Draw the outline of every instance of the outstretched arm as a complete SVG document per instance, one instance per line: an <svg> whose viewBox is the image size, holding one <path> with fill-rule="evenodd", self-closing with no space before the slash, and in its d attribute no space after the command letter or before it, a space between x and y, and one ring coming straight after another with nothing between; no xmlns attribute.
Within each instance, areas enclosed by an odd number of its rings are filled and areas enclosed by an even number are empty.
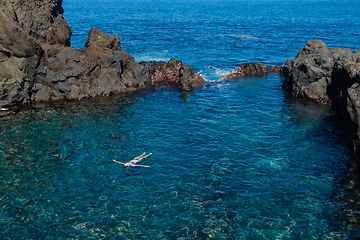
<svg viewBox="0 0 360 240"><path fill-rule="evenodd" d="M124 164L123 165L126 163L119 162L115 160L112 161L116 162L120 164Z"/></svg>
<svg viewBox="0 0 360 240"><path fill-rule="evenodd" d="M152 166L140 165L131 165L131 167L135 166L146 167L150 167Z"/></svg>

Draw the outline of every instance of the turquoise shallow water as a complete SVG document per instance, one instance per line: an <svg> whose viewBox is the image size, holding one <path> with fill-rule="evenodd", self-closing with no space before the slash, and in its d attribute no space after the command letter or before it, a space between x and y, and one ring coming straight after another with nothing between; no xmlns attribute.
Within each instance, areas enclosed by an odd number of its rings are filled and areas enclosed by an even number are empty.
<svg viewBox="0 0 360 240"><path fill-rule="evenodd" d="M294 57L307 41L315 38L324 40L329 47L349 47L354 50L358 47L360 16L357 11L358 1L294 1L274 0L242 1L231 0L206 2L201 0L185 1L75 1L64 1L65 17L74 31L72 45L81 49L92 26L109 33L120 35L122 47L139 61L178 59L189 64L206 79L214 82L211 87L198 89L192 92L182 92L176 88L160 88L130 95L38 106L11 116L0 118L0 239L271 239L350 239L359 237L359 214L358 179L350 144L338 116L329 109L300 102L288 97L281 88L282 80L278 75L269 75L264 78L248 78L218 83L213 81L235 69L239 63L259 61L279 66L287 59ZM126 162L145 151L154 153L141 163L152 168L126 169L111 159Z"/></svg>
<svg viewBox="0 0 360 240"><path fill-rule="evenodd" d="M331 111L291 100L286 97L281 89L281 79L275 74L263 79L246 79L218 84L189 93L169 88L162 88L126 97L116 96L104 99L70 103L38 108L0 119L1 133L1 198L0 237L46 238L157 239L342 239L357 235L352 217L358 207L346 203L358 200L352 196L346 178L353 158L337 118ZM154 153L142 162L152 168L127 169L111 160L127 161L145 151Z"/></svg>

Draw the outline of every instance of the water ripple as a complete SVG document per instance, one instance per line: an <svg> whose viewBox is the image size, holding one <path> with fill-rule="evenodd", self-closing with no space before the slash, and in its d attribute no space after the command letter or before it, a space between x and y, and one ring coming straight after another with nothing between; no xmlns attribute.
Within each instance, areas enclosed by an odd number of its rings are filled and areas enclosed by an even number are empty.
<svg viewBox="0 0 360 240"><path fill-rule="evenodd" d="M65 17L74 31L72 45L82 49L91 27L95 27L109 34L120 34L122 48L139 60L164 60L175 58L187 63L208 80L214 82L212 86L187 93L175 88L162 88L129 96L117 96L74 103L66 103L38 108L0 119L0 238L41 239L45 238L152 239L343 239L359 237L357 179L353 156L338 118L329 110L295 101L289 98L281 89L281 79L276 75L269 75L262 79L248 78L220 83L215 82L219 77L235 71L239 63L260 61L272 65L278 65L295 56L308 40L323 39L329 47L349 47L355 51L358 43L359 16L356 1L240 1L188 1L178 3L163 1L96 1L77 0L70 3L64 1ZM152 168L127 169L111 160L127 161L145 151L154 153L142 162Z"/></svg>
<svg viewBox="0 0 360 240"><path fill-rule="evenodd" d="M270 74L266 79L247 79L221 84L221 91L215 83L212 87L197 90L185 99L177 89L163 88L129 97L111 97L107 99L95 99L84 104L68 103L64 106L44 107L1 119L1 199L1 222L2 236L13 237L14 233L25 238L40 238L48 236L59 238L103 238L120 237L134 240L140 237L155 238L253 238L262 237L266 239L283 238L318 238L324 236L351 236L352 230L341 223L351 221L344 216L340 222L336 216L344 209L350 213L354 209L339 197L352 186L346 179L347 164L352 158L336 119L330 111L296 102L287 101L280 87L281 79ZM144 151L153 152L152 156L142 161L152 168L125 169L111 160L116 159L124 162ZM347 195L346 199L357 200ZM253 97L247 96L250 90Z"/></svg>

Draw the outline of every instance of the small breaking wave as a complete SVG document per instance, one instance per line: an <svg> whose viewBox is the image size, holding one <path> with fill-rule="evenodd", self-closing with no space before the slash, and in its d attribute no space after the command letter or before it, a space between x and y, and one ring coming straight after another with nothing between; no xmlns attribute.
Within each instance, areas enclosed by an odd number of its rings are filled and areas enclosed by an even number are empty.
<svg viewBox="0 0 360 240"><path fill-rule="evenodd" d="M235 72L238 70L235 68L219 68L212 66L206 66L203 70L199 71L199 73L206 81L213 82L217 81L220 78L229 74L233 72Z"/></svg>
<svg viewBox="0 0 360 240"><path fill-rule="evenodd" d="M160 61L167 62L172 58L168 56L168 50L163 50L161 51L154 51L146 52L136 55L134 55L135 60L138 62L143 62L156 61Z"/></svg>
<svg viewBox="0 0 360 240"><path fill-rule="evenodd" d="M259 40L262 39L251 35L245 35L241 34L237 35L233 34L230 34L229 37L238 38L239 38L243 40Z"/></svg>

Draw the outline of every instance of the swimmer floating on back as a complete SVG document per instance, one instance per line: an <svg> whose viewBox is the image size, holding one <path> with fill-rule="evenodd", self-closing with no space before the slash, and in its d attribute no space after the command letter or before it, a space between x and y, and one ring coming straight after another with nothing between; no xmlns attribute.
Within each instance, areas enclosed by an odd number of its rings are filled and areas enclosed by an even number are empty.
<svg viewBox="0 0 360 240"><path fill-rule="evenodd" d="M136 163L147 157L153 153L149 153L147 156L145 152L143 154L126 163L119 162L115 160L112 161L125 165L123 166L126 167L133 167L137 166L144 167L149 167L151 166L141 165L136 165Z"/></svg>

